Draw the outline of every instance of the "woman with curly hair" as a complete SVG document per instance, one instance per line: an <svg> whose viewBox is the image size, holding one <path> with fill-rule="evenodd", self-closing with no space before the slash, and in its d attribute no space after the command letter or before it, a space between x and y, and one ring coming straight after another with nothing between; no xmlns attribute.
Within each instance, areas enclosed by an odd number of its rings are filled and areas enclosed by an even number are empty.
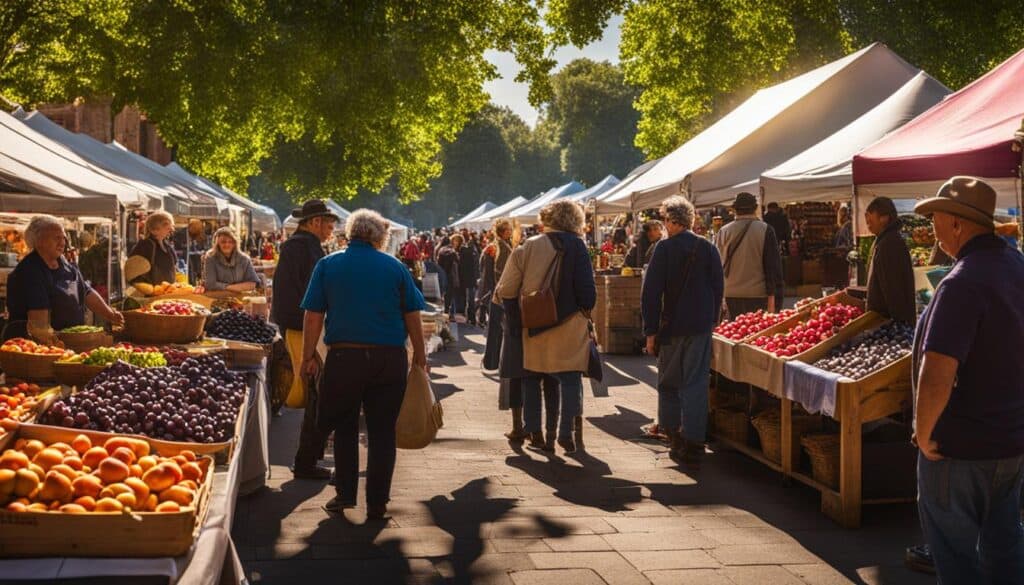
<svg viewBox="0 0 1024 585"><path fill-rule="evenodd" d="M596 286L587 248L582 238L586 218L582 206L573 201L559 200L546 205L538 215L544 233L531 238L512 253L497 287L496 296L503 300L511 328L521 324L518 302L521 292L533 292L541 289L550 268L555 267L554 288L557 321L555 325L521 330L522 350L522 385L524 397L524 430L529 436L531 447L552 450L551 436L546 442L540 428L541 410L541 377L548 373L560 383L562 403L557 442L568 454L577 450L572 427L582 411L582 372L588 371L589 355L588 315L596 303Z"/></svg>

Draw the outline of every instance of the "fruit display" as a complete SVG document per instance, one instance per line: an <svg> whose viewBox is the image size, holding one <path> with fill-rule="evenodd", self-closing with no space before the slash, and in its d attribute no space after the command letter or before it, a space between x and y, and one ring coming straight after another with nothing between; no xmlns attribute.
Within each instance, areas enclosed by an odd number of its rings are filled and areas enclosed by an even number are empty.
<svg viewBox="0 0 1024 585"><path fill-rule="evenodd" d="M79 325L66 328L60 331L60 333L83 334L94 333L98 333L103 332L103 328L98 326L83 325Z"/></svg>
<svg viewBox="0 0 1024 585"><path fill-rule="evenodd" d="M863 310L856 306L843 304L831 304L812 309L809 318L802 321L787 331L770 336L762 336L753 340L751 344L778 357L785 357L797 355L834 336L841 328L854 319L863 315Z"/></svg>
<svg viewBox="0 0 1024 585"><path fill-rule="evenodd" d="M836 373L852 379L859 379L902 358L911 352L914 332L913 326L901 323L889 323L875 330L858 335L848 342L831 350L828 355L812 364L817 368Z"/></svg>
<svg viewBox="0 0 1024 585"><path fill-rule="evenodd" d="M796 311L787 309L777 313L768 313L762 310L739 315L731 321L725 322L719 325L714 329L714 333L732 340L740 340L755 334L777 324L794 315Z"/></svg>
<svg viewBox="0 0 1024 585"><path fill-rule="evenodd" d="M170 294L189 294L195 292L195 288L187 283L169 283L165 281L157 285L153 285L146 283L135 283L133 286L138 292L146 296L158 296Z"/></svg>
<svg viewBox="0 0 1024 585"><path fill-rule="evenodd" d="M4 342L0 347L0 351L40 355L59 356L69 355L75 353L63 348L40 344L32 340L23 338L13 338Z"/></svg>
<svg viewBox="0 0 1024 585"><path fill-rule="evenodd" d="M151 452L149 442L127 437L111 437L102 444L95 444L88 436L80 434L69 443L59 442L47 444L40 440L19 438L12 448L0 453L0 505L10 512L101 513L122 513L128 511L169 513L185 510L197 504L199 492L207 474L208 460L200 460L192 451L184 450L173 457L163 457Z"/></svg>
<svg viewBox="0 0 1024 585"><path fill-rule="evenodd" d="M102 366L108 366L120 360L139 367L157 367L166 366L167 362L163 353L158 350L150 351L136 351L130 348L118 347L102 347L63 358L57 361L62 364L71 363L80 363L85 365Z"/></svg>
<svg viewBox="0 0 1024 585"><path fill-rule="evenodd" d="M224 442L233 437L237 417L246 392L244 377L228 370L220 356L206 356L184 360L179 366L139 368L124 362L117 362L92 379L80 392L56 401L40 418L40 422L50 425L111 432L141 434L157 439L203 443Z"/></svg>
<svg viewBox="0 0 1024 585"><path fill-rule="evenodd" d="M228 310L242 310L245 305L239 298L231 296L217 299L212 303L211 311L218 312Z"/></svg>
<svg viewBox="0 0 1024 585"><path fill-rule="evenodd" d="M38 385L34 384L21 383L13 386L0 386L0 420L9 419L22 421L30 418L42 398L41 394L42 390Z"/></svg>
<svg viewBox="0 0 1024 585"><path fill-rule="evenodd" d="M265 321L239 310L227 310L215 315L207 322L206 331L209 336L225 339L260 344L271 344L276 336L276 329Z"/></svg>
<svg viewBox="0 0 1024 585"><path fill-rule="evenodd" d="M818 301L821 299L816 299L812 297L806 297L800 300L795 303L795 309L799 310Z"/></svg>
<svg viewBox="0 0 1024 585"><path fill-rule="evenodd" d="M909 250L914 266L925 266L929 264L935 240L934 233L931 221L921 216L910 214L900 216L901 226L901 234Z"/></svg>
<svg viewBox="0 0 1024 585"><path fill-rule="evenodd" d="M157 301L142 309L142 312L170 316L182 316L205 315L210 312L203 306L188 300L173 299L171 300Z"/></svg>

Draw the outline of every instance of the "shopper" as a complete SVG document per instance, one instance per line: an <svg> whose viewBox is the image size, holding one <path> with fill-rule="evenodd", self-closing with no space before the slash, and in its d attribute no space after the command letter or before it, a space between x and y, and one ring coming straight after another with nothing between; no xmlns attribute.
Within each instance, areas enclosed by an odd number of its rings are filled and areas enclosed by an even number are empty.
<svg viewBox="0 0 1024 585"><path fill-rule="evenodd" d="M582 238L585 216L582 206L572 201L560 200L547 204L538 215L545 233L531 238L513 252L498 285L496 295L505 301L517 301L523 292L531 293L541 288L550 268L555 265L557 324L549 327L529 329L522 332L523 357L524 431L530 434L531 446L543 448L544 442L540 426L541 404L541 374L550 374L559 381L562 401L557 443L567 452L575 452L574 426L582 408L582 372L587 371L589 360L589 336L587 316L596 303L596 290L593 272L586 246Z"/></svg>
<svg viewBox="0 0 1024 585"><path fill-rule="evenodd" d="M641 293L643 325L648 353L658 356L658 425L671 439L670 455L675 462L698 467L704 450L707 420L712 330L716 323L723 296L724 282L721 262L717 249L708 241L691 232L696 209L683 197L672 197L665 201L661 209L669 237L658 244L645 274Z"/></svg>
<svg viewBox="0 0 1024 585"><path fill-rule="evenodd" d="M941 584L1018 584L1024 582L1024 530L1021 525L1020 500L1024 469L1024 363L1018 353L1024 345L1024 257L994 233L995 190L978 178L957 176L942 186L935 197L918 203L914 211L932 218L936 238L944 251L957 260L952 270L941 282L919 322L914 343L915 439L920 451L918 459L918 504L923 530L931 550Z"/></svg>
<svg viewBox="0 0 1024 585"><path fill-rule="evenodd" d="M165 282L174 284L177 265L177 255L168 237L174 232L173 216L164 211L157 211L150 214L145 221L145 238L137 242L130 253L125 265L125 277L131 283L145 283L151 285L158 285Z"/></svg>
<svg viewBox="0 0 1024 585"><path fill-rule="evenodd" d="M493 272L493 287L485 301L489 311L487 323L487 335L483 363L483 367L488 370L494 370L498 368L502 342L502 331L503 309L499 299L495 298L493 294L504 271L507 262L513 251L512 242L512 225L509 220L501 219L494 224L493 232L495 236L486 253L482 255L483 263L491 265L487 270ZM520 407L519 411L520 421L522 412Z"/></svg>
<svg viewBox="0 0 1024 585"><path fill-rule="evenodd" d="M771 226L775 233L778 242L780 246L780 252L783 256L788 255L788 248L791 237L791 228L789 219L779 205L775 202L772 202L767 205L764 217L764 222Z"/></svg>
<svg viewBox="0 0 1024 585"><path fill-rule="evenodd" d="M215 231L213 239L215 246L205 253L203 261L203 283L207 291L247 292L255 290L259 282L259 278L255 271L250 258L239 249L238 238L234 230L230 227L225 226Z"/></svg>
<svg viewBox="0 0 1024 585"><path fill-rule="evenodd" d="M717 231L714 242L723 264L725 302L731 319L741 314L761 310L773 312L782 307L776 307L775 297L782 294L783 282L779 249L774 229L756 217L757 199L751 193L741 192L736 197L732 205L736 216L734 220Z"/></svg>
<svg viewBox="0 0 1024 585"><path fill-rule="evenodd" d="M310 200L292 211L292 216L299 220L298 229L280 246L279 261L274 275L271 314L272 319L284 333L287 349L293 365L294 378L290 396L305 396L305 411L299 439L299 444L292 469L294 477L301 479L329 479L330 470L317 464L323 457L327 436L319 431L316 424L317 402L317 387L302 372L304 314L300 305L317 262L324 257L323 244L331 238L338 218L322 200Z"/></svg>
<svg viewBox="0 0 1024 585"><path fill-rule="evenodd" d="M901 322L912 323L916 322L916 310L913 266L908 249L900 231L901 225L896 208L891 199L884 197L879 197L872 200L865 211L865 222L870 232L875 235L868 272L866 309L878 312L885 316Z"/></svg>
<svg viewBox="0 0 1024 585"><path fill-rule="evenodd" d="M437 253L437 262L446 275L445 309L449 314L450 318L454 320L455 316L459 311L459 307L464 307L464 289L460 274L460 256L459 251L463 244L463 236L456 234L449 239L449 243L442 244Z"/></svg>
<svg viewBox="0 0 1024 585"><path fill-rule="evenodd" d="M639 268L648 264L656 244L662 239L663 227L662 222L655 220L651 220L644 223L642 227L642 233L635 238L635 242L626 255L625 261L625 265L631 267Z"/></svg>
<svg viewBox="0 0 1024 585"><path fill-rule="evenodd" d="M367 516L371 519L384 519L389 498L396 455L395 426L404 395L409 368L405 339L411 340L413 366L426 368L426 353L420 313L426 305L407 268L397 259L383 251L387 246L389 223L376 212L360 208L347 218L346 231L350 244L346 251L325 257L317 263L303 302L304 318L302 372L314 376L321 368L316 356L316 345L326 321L324 340L330 349L323 367L317 422L320 433L334 432L334 450L337 467L336 496L323 507L334 514L356 505L359 475L359 420L361 411L365 413L368 444L366 483Z"/></svg>
<svg viewBox="0 0 1024 585"><path fill-rule="evenodd" d="M475 234L466 230L463 235L465 240L463 245L459 250L459 267L460 273L459 278L464 290L461 303L457 312L464 312L469 324L476 325L476 295L477 281L479 277L479 260L480 252Z"/></svg>
<svg viewBox="0 0 1024 585"><path fill-rule="evenodd" d="M7 279L7 306L9 318L3 334L4 340L16 337L33 337L44 343L58 342L56 332L65 328L84 324L86 309L117 326L124 325L123 315L109 306L103 298L89 286L76 266L65 259L64 252L67 245L67 236L59 219L48 215L35 215L26 228L23 240L31 251L18 263Z"/></svg>

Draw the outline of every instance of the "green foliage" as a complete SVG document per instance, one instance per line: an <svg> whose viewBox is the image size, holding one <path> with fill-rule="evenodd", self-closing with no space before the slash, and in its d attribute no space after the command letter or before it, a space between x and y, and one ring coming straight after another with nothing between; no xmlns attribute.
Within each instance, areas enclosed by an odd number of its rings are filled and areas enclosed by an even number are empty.
<svg viewBox="0 0 1024 585"><path fill-rule="evenodd" d="M0 5L0 93L29 103L111 96L115 106L137 104L159 123L163 137L176 147L182 164L243 191L248 177L262 171L297 199L326 195L341 199L356 195L361 188L379 192L392 178L406 200L427 189L429 179L441 172L437 153L487 101L481 85L497 73L484 57L486 49L511 51L523 67L518 79L531 83L531 98L538 104L550 94L548 75L552 66L537 4L531 0L452 0L440 3L423 0L384 0L364 2L265 0L179 0L172 2L125 0L10 0Z"/></svg>
<svg viewBox="0 0 1024 585"><path fill-rule="evenodd" d="M566 175L589 185L596 183L610 173L622 177L642 162L642 154L634 145L639 114L631 105L639 92L624 82L622 71L618 67L607 62L596 62L586 59L577 59L552 76L553 98L546 108L546 118L557 130L563 169Z"/></svg>

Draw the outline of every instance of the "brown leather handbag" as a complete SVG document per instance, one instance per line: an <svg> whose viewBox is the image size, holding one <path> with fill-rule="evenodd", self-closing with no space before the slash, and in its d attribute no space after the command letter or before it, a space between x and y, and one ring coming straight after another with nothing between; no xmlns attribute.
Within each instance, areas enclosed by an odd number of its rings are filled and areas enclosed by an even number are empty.
<svg viewBox="0 0 1024 585"><path fill-rule="evenodd" d="M559 321L557 311L558 282L564 250L560 241L557 237L549 235L549 240L556 249L556 255L548 269L539 288L534 291L521 291L519 299L522 326L526 329L544 328L556 325Z"/></svg>

